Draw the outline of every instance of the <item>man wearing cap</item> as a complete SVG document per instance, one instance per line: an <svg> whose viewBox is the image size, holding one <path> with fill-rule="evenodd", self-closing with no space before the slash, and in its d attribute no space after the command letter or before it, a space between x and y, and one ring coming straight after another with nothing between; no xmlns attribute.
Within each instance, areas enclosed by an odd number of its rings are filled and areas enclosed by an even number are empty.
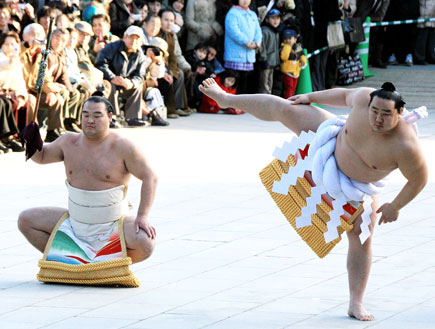
<svg viewBox="0 0 435 329"><path fill-rule="evenodd" d="M109 99L113 105L115 110L115 114L119 117L120 111L118 101L118 97L125 99L126 103L124 107L125 116L128 126L133 127L144 126L145 122L140 119L142 116L141 105L143 94L143 85L146 67L148 66L150 60L145 56L141 48L142 43L144 38L142 29L136 26L129 26L125 32L122 40L115 41L109 44L99 52L96 61L95 66L104 73L104 79L110 81L112 89Z"/></svg>

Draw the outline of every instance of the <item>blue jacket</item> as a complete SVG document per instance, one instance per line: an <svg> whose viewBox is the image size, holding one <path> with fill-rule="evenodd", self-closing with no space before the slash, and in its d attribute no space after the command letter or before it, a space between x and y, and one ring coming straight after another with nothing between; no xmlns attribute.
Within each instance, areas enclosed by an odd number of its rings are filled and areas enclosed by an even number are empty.
<svg viewBox="0 0 435 329"><path fill-rule="evenodd" d="M233 6L226 15L225 22L225 36L224 59L226 61L245 63L254 63L256 58L255 49L249 49L245 46L248 42L253 41L258 43L262 43L262 33L257 16L253 10L246 11L240 8Z"/></svg>

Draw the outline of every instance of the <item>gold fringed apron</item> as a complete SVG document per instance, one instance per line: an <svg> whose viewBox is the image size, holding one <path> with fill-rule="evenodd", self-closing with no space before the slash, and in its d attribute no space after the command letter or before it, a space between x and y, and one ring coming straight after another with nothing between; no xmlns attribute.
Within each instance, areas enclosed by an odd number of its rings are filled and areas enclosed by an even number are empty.
<svg viewBox="0 0 435 329"><path fill-rule="evenodd" d="M290 153L286 162L275 159L259 173L262 182L273 199L283 214L298 234L320 258L325 257L341 240L341 234L345 231L349 231L353 229L353 224L356 218L363 210L362 205L358 202L349 202L343 208L346 214L340 217L341 225L336 228L340 237L326 244L324 234L327 230L327 223L330 219L329 214L333 209L329 195L322 195L322 202L316 206L317 213L311 214L312 225L299 228L296 225L296 219L302 214L302 208L307 206L306 200L311 194L311 187L315 185L312 180L309 172L305 172L304 177L298 177L296 185L291 185L287 195L272 192L272 188L275 181L280 181L283 174L287 173L296 167L298 158L306 155L308 147L304 150L298 150L296 157Z"/></svg>
<svg viewBox="0 0 435 329"><path fill-rule="evenodd" d="M121 187L100 191L85 191L74 188L67 183L69 194L69 207L76 219L68 211L61 217L51 234L45 249L43 259L39 261L40 270L37 276L38 280L46 282L92 285L115 285L129 287L138 287L140 282L129 269L129 265L132 264L131 258L127 256L127 251L123 228L124 216L113 218L124 212L126 188ZM104 195L110 195L105 205L100 204L105 200ZM92 233L88 237L84 236L87 231ZM87 212L90 216L86 217Z"/></svg>

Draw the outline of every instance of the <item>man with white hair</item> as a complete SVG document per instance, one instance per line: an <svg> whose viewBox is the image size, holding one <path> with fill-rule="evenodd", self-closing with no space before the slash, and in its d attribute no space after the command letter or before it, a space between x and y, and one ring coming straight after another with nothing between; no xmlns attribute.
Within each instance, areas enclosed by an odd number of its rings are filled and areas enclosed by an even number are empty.
<svg viewBox="0 0 435 329"><path fill-rule="evenodd" d="M99 52L96 61L95 66L104 73L104 79L111 82L112 88L109 99L113 105L117 116L121 115L118 101L118 97L125 99L126 103L124 107L125 116L128 126L133 127L145 126L145 122L141 120L142 114L142 104L143 90L142 86L144 81L145 71L150 61L144 54L141 48L144 38L142 29L136 26L130 26L124 33L123 39L111 43Z"/></svg>

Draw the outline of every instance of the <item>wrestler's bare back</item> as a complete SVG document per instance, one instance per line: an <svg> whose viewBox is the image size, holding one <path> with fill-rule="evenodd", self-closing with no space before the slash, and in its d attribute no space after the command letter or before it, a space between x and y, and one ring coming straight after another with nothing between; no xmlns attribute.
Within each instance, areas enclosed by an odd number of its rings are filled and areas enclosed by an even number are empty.
<svg viewBox="0 0 435 329"><path fill-rule="evenodd" d="M126 167L125 158L125 149L130 143L116 133L110 132L102 141L90 141L81 133L69 133L62 137L60 146L62 149L66 175L69 182L74 187L86 190L102 190L125 184L127 185L131 176Z"/></svg>

